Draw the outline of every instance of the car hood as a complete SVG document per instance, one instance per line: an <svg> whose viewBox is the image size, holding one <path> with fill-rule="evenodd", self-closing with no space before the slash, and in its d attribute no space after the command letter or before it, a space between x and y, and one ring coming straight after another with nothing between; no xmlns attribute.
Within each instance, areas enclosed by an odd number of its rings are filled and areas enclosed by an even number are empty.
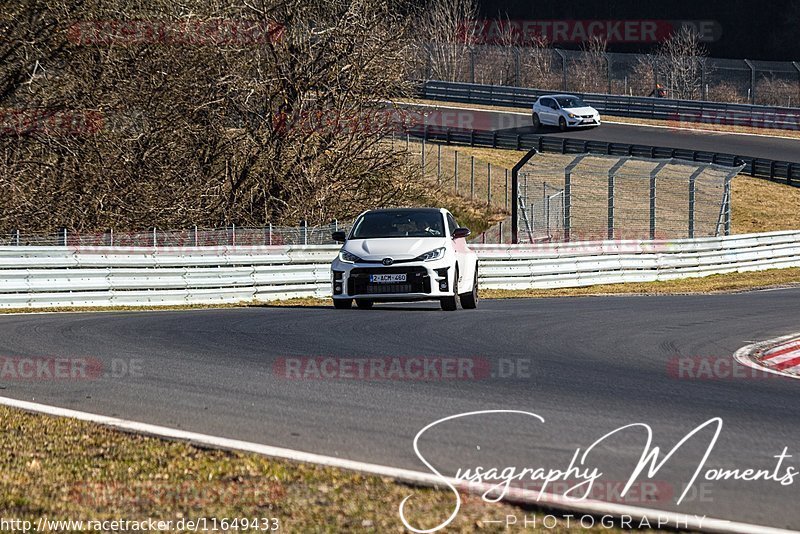
<svg viewBox="0 0 800 534"><path fill-rule="evenodd" d="M586 106L588 107L565 108L562 108L566 111L578 115L593 115L598 112L594 108Z"/></svg>
<svg viewBox="0 0 800 534"><path fill-rule="evenodd" d="M447 242L446 238L433 237L429 238L407 237L409 238L389 238L355 239L348 240L343 247L343 249L366 260L379 260L389 257L393 259L412 259L432 250L445 246Z"/></svg>

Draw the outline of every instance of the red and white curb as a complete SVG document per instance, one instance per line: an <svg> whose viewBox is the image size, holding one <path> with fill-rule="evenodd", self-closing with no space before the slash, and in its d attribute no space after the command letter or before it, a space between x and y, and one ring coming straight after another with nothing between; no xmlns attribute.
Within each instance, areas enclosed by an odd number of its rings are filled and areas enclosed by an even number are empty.
<svg viewBox="0 0 800 534"><path fill-rule="evenodd" d="M749 367L773 374L790 378L800 379L800 333L787 336L750 345L739 349L734 356L738 362Z"/></svg>

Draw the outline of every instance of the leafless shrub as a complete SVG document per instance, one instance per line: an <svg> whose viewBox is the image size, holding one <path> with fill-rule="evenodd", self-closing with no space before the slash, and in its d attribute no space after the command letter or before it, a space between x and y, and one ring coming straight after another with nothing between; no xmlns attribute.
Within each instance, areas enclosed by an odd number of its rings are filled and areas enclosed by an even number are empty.
<svg viewBox="0 0 800 534"><path fill-rule="evenodd" d="M800 106L800 87L796 81L790 81L778 78L774 76L764 76L757 82L756 89L756 96L758 100L757 104L773 106L796 107Z"/></svg>
<svg viewBox="0 0 800 534"><path fill-rule="evenodd" d="M734 84L729 82L717 82L719 83L709 84L707 97L709 101L717 102L738 103L744 104L748 103L748 97L746 92L744 92Z"/></svg>

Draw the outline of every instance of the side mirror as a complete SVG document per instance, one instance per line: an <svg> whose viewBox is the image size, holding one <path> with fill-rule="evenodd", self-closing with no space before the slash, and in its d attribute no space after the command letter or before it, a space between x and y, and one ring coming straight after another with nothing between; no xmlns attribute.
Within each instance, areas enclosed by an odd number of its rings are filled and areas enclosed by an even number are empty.
<svg viewBox="0 0 800 534"><path fill-rule="evenodd" d="M331 234L332 239L337 242L340 243L344 243L346 240L346 233L343 231L336 231Z"/></svg>
<svg viewBox="0 0 800 534"><path fill-rule="evenodd" d="M468 228L460 227L455 229L453 233L453 239L457 239L464 238L468 237L471 233L471 232Z"/></svg>

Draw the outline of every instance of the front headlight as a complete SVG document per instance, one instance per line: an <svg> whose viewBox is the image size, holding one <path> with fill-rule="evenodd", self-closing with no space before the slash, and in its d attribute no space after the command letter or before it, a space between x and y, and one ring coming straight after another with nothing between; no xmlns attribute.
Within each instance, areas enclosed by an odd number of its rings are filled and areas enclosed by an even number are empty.
<svg viewBox="0 0 800 534"><path fill-rule="evenodd" d="M440 259L444 257L446 251L446 247L441 247L423 254L417 257L416 260L421 261L432 261Z"/></svg>
<svg viewBox="0 0 800 534"><path fill-rule="evenodd" d="M568 114L569 118L576 118L576 115L572 113L570 113Z"/></svg>
<svg viewBox="0 0 800 534"><path fill-rule="evenodd" d="M352 263L361 262L362 260L361 258L345 250L340 250L339 257L340 261L347 263Z"/></svg>

